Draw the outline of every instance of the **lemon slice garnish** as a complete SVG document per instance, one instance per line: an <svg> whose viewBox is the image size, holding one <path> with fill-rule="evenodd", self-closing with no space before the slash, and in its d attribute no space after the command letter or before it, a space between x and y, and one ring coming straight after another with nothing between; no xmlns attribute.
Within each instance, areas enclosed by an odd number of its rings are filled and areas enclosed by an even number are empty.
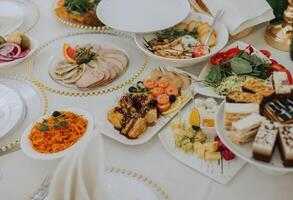
<svg viewBox="0 0 293 200"><path fill-rule="evenodd" d="M162 113L164 115L168 115L177 111L180 110L181 107L183 103L181 96L179 97L177 97L175 102L173 102L168 110Z"/></svg>

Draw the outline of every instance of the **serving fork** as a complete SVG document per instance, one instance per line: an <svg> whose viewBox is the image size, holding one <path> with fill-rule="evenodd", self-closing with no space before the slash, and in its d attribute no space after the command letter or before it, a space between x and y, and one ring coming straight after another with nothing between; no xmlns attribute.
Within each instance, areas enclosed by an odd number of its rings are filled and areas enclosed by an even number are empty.
<svg viewBox="0 0 293 200"><path fill-rule="evenodd" d="M46 175L38 189L33 195L29 197L29 200L43 200L47 197L49 190L49 185L52 178L51 175Z"/></svg>

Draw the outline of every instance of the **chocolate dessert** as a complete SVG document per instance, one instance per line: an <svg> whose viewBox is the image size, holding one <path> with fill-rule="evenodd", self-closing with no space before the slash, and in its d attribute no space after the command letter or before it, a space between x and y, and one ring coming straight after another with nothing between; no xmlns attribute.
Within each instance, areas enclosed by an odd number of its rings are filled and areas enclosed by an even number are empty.
<svg viewBox="0 0 293 200"><path fill-rule="evenodd" d="M285 125L280 127L279 130L279 134L278 138L279 142L279 148L281 156L283 161L283 165L286 167L293 167L293 126L292 124L290 125Z"/></svg>

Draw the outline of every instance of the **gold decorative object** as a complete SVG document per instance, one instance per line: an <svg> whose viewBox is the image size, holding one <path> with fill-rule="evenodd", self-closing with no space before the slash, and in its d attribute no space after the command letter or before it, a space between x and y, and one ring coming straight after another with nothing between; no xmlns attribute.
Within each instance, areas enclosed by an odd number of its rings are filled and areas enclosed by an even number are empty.
<svg viewBox="0 0 293 200"><path fill-rule="evenodd" d="M265 39L267 43L273 47L282 51L290 51L290 46L293 30L293 0L288 0L288 6L284 13L283 17L284 21L283 23L275 25L274 24L270 24L267 28L265 35Z"/></svg>

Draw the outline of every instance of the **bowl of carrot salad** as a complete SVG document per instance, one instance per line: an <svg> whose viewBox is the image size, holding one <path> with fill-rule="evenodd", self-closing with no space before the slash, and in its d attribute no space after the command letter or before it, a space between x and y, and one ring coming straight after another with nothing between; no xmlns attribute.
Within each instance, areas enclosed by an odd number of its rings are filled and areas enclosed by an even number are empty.
<svg viewBox="0 0 293 200"><path fill-rule="evenodd" d="M29 126L25 131L22 136L21 141L21 148L24 153L29 156L37 159L48 160L59 158L64 156L68 152L74 148L92 132L93 132L93 118L91 114L84 110L76 108L69 108L57 110L48 115L43 116Z"/></svg>

